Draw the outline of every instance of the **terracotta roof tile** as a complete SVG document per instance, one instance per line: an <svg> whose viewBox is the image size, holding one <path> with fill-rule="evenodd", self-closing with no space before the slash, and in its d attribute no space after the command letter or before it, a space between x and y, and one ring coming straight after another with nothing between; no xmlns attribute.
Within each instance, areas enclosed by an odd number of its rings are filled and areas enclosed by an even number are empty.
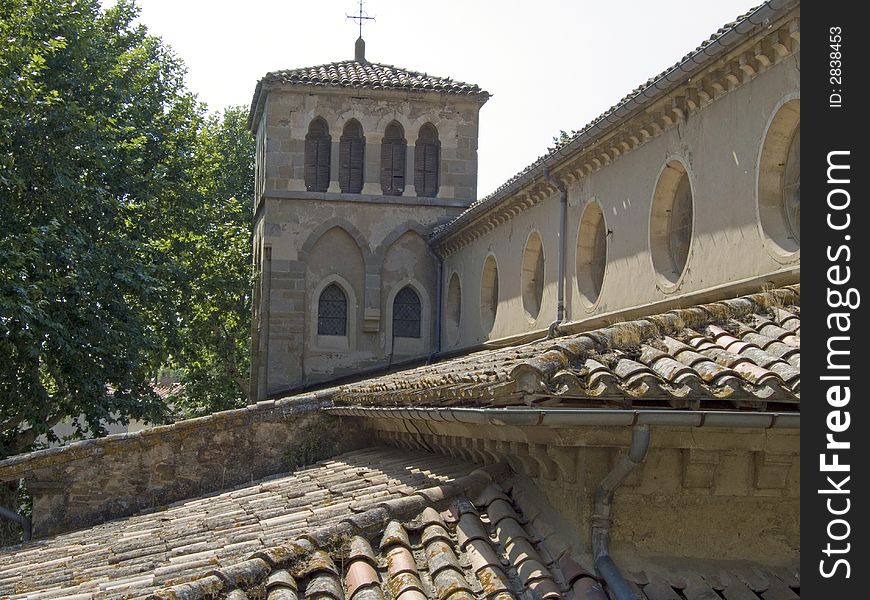
<svg viewBox="0 0 870 600"><path fill-rule="evenodd" d="M740 561L705 560L677 558L667 559L639 559L643 566L639 568L628 567L622 570L641 600L655 600L659 598L713 600L724 598L731 600L754 600L769 598L799 600L800 582L797 569L767 566Z"/></svg>
<svg viewBox="0 0 870 600"><path fill-rule="evenodd" d="M387 502L388 508L407 508L406 499L398 489L388 493L380 482L408 483L411 491L432 487L433 498L441 484L469 473L473 466L440 456L414 452L377 449L351 453L292 474L255 482L245 487L177 503L159 510L32 542L0 553L0 596L13 598L57 589L57 595L93 594L105 598L122 596L133 590L144 593L166 585L182 584L194 576L201 577L210 570L221 569L222 576L247 580L263 572L270 546L282 545L298 549L293 540L319 527L332 527L343 521L364 532L368 526L379 532L390 513L374 508ZM328 553L309 560L306 577L317 571L330 571L337 578L338 570ZM318 579L325 592L335 591L334 581ZM383 518L375 525L366 522L365 516ZM361 546L353 543L351 550L358 558ZM266 559L242 560L257 553ZM421 496L414 497L421 506L427 503ZM371 488L379 488L379 494L368 494Z"/></svg>
<svg viewBox="0 0 870 600"><path fill-rule="evenodd" d="M422 472L434 471L415 495L403 498L393 498L362 513L373 515L380 524L361 536L347 518L331 526L316 521L300 539L270 548L250 549L244 554L223 552L235 544L232 536L202 541L199 530L194 530L197 541L175 545L181 563L168 565L172 572L165 576L156 573L164 568L153 562L132 564L134 575L109 572L98 581L69 554L57 559L37 582L19 579L10 586L4 580L0 592L16 598L25 592L103 598L126 596L195 599L204 597L281 599L380 600L387 598L402 600L506 600L562 597L579 578L592 576L569 557L557 562L536 538L524 529L522 511L499 481L506 472L503 467L474 470L475 466L422 454L386 450L376 453L350 454L340 460L352 465L370 461L404 463L404 467L385 473L396 478L413 463ZM0 555L0 573L9 573L11 565L69 552L84 535L98 548L111 549L111 541L136 530L135 540L151 549L150 539L178 533L156 512L101 525L91 529L35 542L10 555ZM221 511L235 513L229 494L220 494L171 507L172 511L206 510L213 504ZM330 479L329 468L323 465L287 477L302 479L302 473L317 481ZM446 522L439 511L442 503L452 518ZM446 462L452 469L433 469L432 464ZM235 493L235 500L262 495ZM40 565L31 562L34 569L45 569L46 560ZM449 486L435 485L446 479L453 481ZM251 485L261 489L268 481Z"/></svg>
<svg viewBox="0 0 870 600"><path fill-rule="evenodd" d="M374 63L366 61L347 60L314 66L270 72L263 77L258 85L258 92L262 84L280 84L298 86L308 86L397 90L420 92L432 91L446 93L487 97L490 95L477 85L454 80L448 77L440 77L391 65Z"/></svg>
<svg viewBox="0 0 870 600"><path fill-rule="evenodd" d="M738 298L689 308L559 338L473 354L340 387L335 396L336 405L386 406L407 405L421 406L480 405L503 406L527 404L529 393L548 403L569 405L591 401L628 408L637 407L699 409L763 408L774 402L779 410L798 410L800 395L799 285Z"/></svg>

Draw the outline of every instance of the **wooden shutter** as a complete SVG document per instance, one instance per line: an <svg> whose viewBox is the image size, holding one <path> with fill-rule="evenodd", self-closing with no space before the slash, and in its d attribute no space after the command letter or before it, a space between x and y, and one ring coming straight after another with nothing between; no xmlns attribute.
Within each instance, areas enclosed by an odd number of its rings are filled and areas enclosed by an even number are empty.
<svg viewBox="0 0 870 600"><path fill-rule="evenodd" d="M350 162L351 148L350 148L352 141L344 136L341 137L339 148L339 184L340 188L343 193L349 193L350 183Z"/></svg>
<svg viewBox="0 0 870 600"><path fill-rule="evenodd" d="M364 163L365 137L353 140L350 151L350 164L349 187L351 193L361 193L364 182Z"/></svg>
<svg viewBox="0 0 870 600"><path fill-rule="evenodd" d="M438 191L440 143L436 142L431 144L427 144L426 149L424 168L425 172L425 184L426 196L435 197Z"/></svg>
<svg viewBox="0 0 870 600"><path fill-rule="evenodd" d="M405 185L405 166L406 142L403 137L401 126L394 122L387 127L381 147L381 185L383 194L399 196L403 194Z"/></svg>
<svg viewBox="0 0 870 600"><path fill-rule="evenodd" d="M405 168L406 146L402 141L394 141L392 145L392 195L402 195L405 185Z"/></svg>
<svg viewBox="0 0 870 600"><path fill-rule="evenodd" d="M440 143L437 136L437 130L430 124L425 124L421 129L415 149L415 187L418 196L436 197L438 189L440 154Z"/></svg>
<svg viewBox="0 0 870 600"><path fill-rule="evenodd" d="M358 123L351 121L346 127L340 141L339 156L340 169L339 174L339 183L342 193L361 193L364 181L364 159L365 139L362 135L362 130Z"/></svg>
<svg viewBox="0 0 870 600"><path fill-rule="evenodd" d="M311 123L305 142L304 169L305 186L308 191L324 192L328 190L330 175L330 164L331 142L326 125L320 120L316 120Z"/></svg>

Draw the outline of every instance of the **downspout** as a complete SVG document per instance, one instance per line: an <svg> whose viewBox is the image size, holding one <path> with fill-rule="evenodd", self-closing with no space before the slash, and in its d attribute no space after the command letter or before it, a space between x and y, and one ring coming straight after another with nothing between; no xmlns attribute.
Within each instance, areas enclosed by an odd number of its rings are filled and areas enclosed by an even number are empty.
<svg viewBox="0 0 870 600"><path fill-rule="evenodd" d="M26 542L30 541L32 536L32 528L31 521L26 517L18 513L4 507L0 506L0 518L5 518L16 522L23 528L23 541Z"/></svg>
<svg viewBox="0 0 870 600"><path fill-rule="evenodd" d="M558 243L558 262L556 318L548 328L548 340L557 336L559 325L565 321L565 248L567 212L567 191L564 185L557 179L552 176L548 167L544 167L543 176L548 182L559 190L560 196L560 209Z"/></svg>
<svg viewBox="0 0 870 600"><path fill-rule="evenodd" d="M611 512L614 493L624 479L644 460L649 446L650 432L648 425L637 425L632 428L631 445L628 452L614 468L604 478L596 491L592 519L592 536L593 554L596 570L607 584L611 596L617 600L634 600L635 596L631 588L609 554L609 538L612 521Z"/></svg>
<svg viewBox="0 0 870 600"><path fill-rule="evenodd" d="M431 362L432 358L441 352L441 330L443 321L442 312L442 301L443 287L442 283L443 273L443 259L440 254L435 253L437 260L437 273L435 295L435 328L434 351L429 357L428 362Z"/></svg>

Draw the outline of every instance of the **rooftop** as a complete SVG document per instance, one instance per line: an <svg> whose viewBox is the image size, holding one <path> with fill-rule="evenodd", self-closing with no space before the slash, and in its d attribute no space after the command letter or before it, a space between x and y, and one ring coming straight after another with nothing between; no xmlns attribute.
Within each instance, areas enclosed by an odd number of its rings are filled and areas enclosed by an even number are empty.
<svg viewBox="0 0 870 600"><path fill-rule="evenodd" d="M568 597L607 600L597 579L586 565L590 558L565 541L560 520L531 481L514 475L503 465L480 467L442 456L379 447L342 455L296 472L168 506L163 509L26 544L0 556L0 595L13 600L28 598L167 598L193 600L200 598L328 598L332 600L469 600L552 599ZM682 560L675 562L637 558L626 564L626 575L638 598L800 598L798 570L733 561Z"/></svg>
<svg viewBox="0 0 870 600"><path fill-rule="evenodd" d="M800 284L729 300L675 310L582 333L495 350L485 351L340 387L333 398L336 405L375 406L522 406L526 405L590 407L735 410L733 409L800 411Z"/></svg>
<svg viewBox="0 0 870 600"><path fill-rule="evenodd" d="M259 81L263 84L272 83L293 85L416 91L431 91L455 94L488 96L489 94L476 85L390 65L354 60L347 60L314 66L271 72L267 74Z"/></svg>

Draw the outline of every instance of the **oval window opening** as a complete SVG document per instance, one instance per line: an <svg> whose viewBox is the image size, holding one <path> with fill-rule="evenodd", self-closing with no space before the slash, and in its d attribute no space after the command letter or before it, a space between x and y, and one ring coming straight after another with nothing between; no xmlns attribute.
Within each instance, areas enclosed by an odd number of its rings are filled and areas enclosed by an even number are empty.
<svg viewBox="0 0 870 600"><path fill-rule="evenodd" d="M576 273L580 295L587 308L596 305L602 289L607 261L606 234L606 227L603 212L600 205L596 202L592 202L585 209L582 216L578 233L576 253Z"/></svg>
<svg viewBox="0 0 870 600"><path fill-rule="evenodd" d="M491 255L486 258L482 272L481 283L481 322L483 331L489 334L492 330L494 325L498 307L498 294L499 290L498 273L497 265L494 257Z"/></svg>
<svg viewBox="0 0 870 600"><path fill-rule="evenodd" d="M758 201L759 223L768 247L776 255L786 258L790 257L800 249L800 100L792 100L781 107L773 119L766 135L759 164Z"/></svg>
<svg viewBox="0 0 870 600"><path fill-rule="evenodd" d="M693 195L689 176L684 165L678 161L670 161L662 172L657 183L652 206L650 222L650 247L652 260L660 286L667 291L674 289L686 268L693 234Z"/></svg>
<svg viewBox="0 0 870 600"><path fill-rule="evenodd" d="M450 280L448 287L446 307L446 330L448 343L454 344L458 341L460 328L461 314L461 293L460 280L457 273L453 273Z"/></svg>
<svg viewBox="0 0 870 600"><path fill-rule="evenodd" d="M542 243L540 236L536 231L529 236L523 255L522 272L522 292L523 304L527 318L531 321L536 320L540 311L543 292L544 276L544 257Z"/></svg>

